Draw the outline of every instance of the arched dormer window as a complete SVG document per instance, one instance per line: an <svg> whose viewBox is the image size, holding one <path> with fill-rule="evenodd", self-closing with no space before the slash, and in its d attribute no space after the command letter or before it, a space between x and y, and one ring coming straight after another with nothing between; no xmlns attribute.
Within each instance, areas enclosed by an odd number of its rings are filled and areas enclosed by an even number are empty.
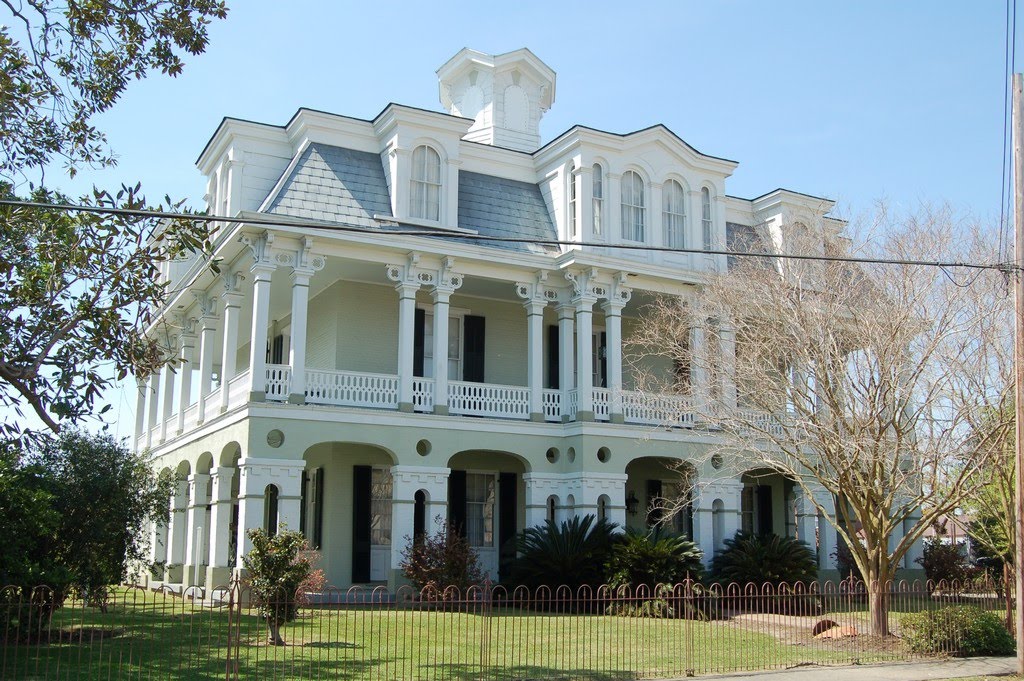
<svg viewBox="0 0 1024 681"><path fill-rule="evenodd" d="M704 187L701 191L701 197L703 248L708 251L713 248L712 237L713 235L712 228L711 196L708 188Z"/></svg>
<svg viewBox="0 0 1024 681"><path fill-rule="evenodd" d="M685 248L685 193L680 183L674 180L668 180L665 184L663 190L663 213L664 245L669 248Z"/></svg>
<svg viewBox="0 0 1024 681"><path fill-rule="evenodd" d="M410 217L436 221L440 221L440 201L442 185L441 178L441 161L439 153L427 145L422 145L413 150L412 161L410 204Z"/></svg>
<svg viewBox="0 0 1024 681"><path fill-rule="evenodd" d="M644 181L637 172L627 171L622 175L621 184L621 221L622 239L630 241L645 242L645 234L646 214Z"/></svg>
<svg viewBox="0 0 1024 681"><path fill-rule="evenodd" d="M592 168L592 190L593 212L593 222L592 227L594 236L601 236L602 232L604 192L603 193L604 182L603 169L600 164L595 163Z"/></svg>
<svg viewBox="0 0 1024 681"><path fill-rule="evenodd" d="M567 180L568 207L567 209L568 225L569 238L576 238L578 234L578 207L577 184L577 170L574 163L568 171Z"/></svg>

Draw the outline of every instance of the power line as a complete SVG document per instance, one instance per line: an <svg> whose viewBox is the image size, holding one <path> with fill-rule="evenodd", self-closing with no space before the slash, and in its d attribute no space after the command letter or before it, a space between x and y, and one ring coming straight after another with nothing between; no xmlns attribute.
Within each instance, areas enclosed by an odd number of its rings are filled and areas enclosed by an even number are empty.
<svg viewBox="0 0 1024 681"><path fill-rule="evenodd" d="M527 244L558 247L562 246L589 247L630 251L684 253L738 257L846 263L961 268L1010 272L1022 269L1011 263L987 263L955 261L899 259L740 251L721 249L681 248L633 244L620 244L601 242L588 242L526 237L515 237L447 231L442 228L394 229L385 230L347 225L329 224L300 219L247 216L234 217L152 210L131 209L73 204L59 204L0 199L0 206L46 210L56 210L155 219L184 220L209 223L216 222L276 227L288 227L380 236L409 236L449 240L462 240ZM379 219L380 224L400 224L399 220Z"/></svg>

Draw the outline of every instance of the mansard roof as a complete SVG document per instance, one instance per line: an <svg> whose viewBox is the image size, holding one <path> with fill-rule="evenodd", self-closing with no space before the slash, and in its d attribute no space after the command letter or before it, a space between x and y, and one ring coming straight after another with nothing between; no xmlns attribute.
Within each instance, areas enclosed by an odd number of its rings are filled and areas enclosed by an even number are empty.
<svg viewBox="0 0 1024 681"><path fill-rule="evenodd" d="M292 162L264 203L261 212L369 229L435 232L439 230L424 226L403 224L386 219L392 216L389 190L379 155L320 143L311 143ZM550 240L558 238L539 187L533 184L461 170L459 174L458 228L481 235ZM473 239L474 244L524 252L547 252L551 249L524 243L497 242ZM460 240L457 233L452 233L453 240Z"/></svg>

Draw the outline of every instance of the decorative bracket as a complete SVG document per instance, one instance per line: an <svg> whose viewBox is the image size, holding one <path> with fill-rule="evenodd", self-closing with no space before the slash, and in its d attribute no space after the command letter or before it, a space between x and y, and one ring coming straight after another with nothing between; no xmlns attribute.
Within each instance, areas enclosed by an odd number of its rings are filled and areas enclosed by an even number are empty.
<svg viewBox="0 0 1024 681"><path fill-rule="evenodd" d="M593 302L599 299L607 299L609 295L608 285L597 281L600 272L595 266L587 270L576 272L569 270L565 272L565 277L572 285L574 297L577 301L589 300Z"/></svg>
<svg viewBox="0 0 1024 681"><path fill-rule="evenodd" d="M528 306L533 305L538 305L542 306L551 303L557 303L560 297L558 289L547 286L548 273L545 271L538 271L534 283L516 282L515 289L518 296L526 301L524 304Z"/></svg>
<svg viewBox="0 0 1024 681"><path fill-rule="evenodd" d="M442 259L441 268L438 270L437 279L434 285L437 291L443 293L451 293L458 289L463 285L464 279L464 275L454 271L455 265L455 259L449 256Z"/></svg>
<svg viewBox="0 0 1024 681"><path fill-rule="evenodd" d="M248 247L253 258L253 268L258 268L275 269L278 263L275 260L275 256L284 255L277 253L273 245L275 238L274 233L268 230L258 235L248 234L244 234L239 237L239 242Z"/></svg>
<svg viewBox="0 0 1024 681"><path fill-rule="evenodd" d="M388 279L396 283L396 288L410 287L416 289L422 286L434 285L436 280L436 274L432 271L419 268L420 253L416 252L410 252L408 258L408 265L402 265L390 264L386 265L386 275Z"/></svg>
<svg viewBox="0 0 1024 681"><path fill-rule="evenodd" d="M222 283L225 295L238 295L241 293L240 286L245 277L242 273L233 270L223 271L222 278Z"/></svg>
<svg viewBox="0 0 1024 681"><path fill-rule="evenodd" d="M217 299L205 292L194 292L193 294L200 311L200 318L204 320L213 319L217 317L216 307Z"/></svg>

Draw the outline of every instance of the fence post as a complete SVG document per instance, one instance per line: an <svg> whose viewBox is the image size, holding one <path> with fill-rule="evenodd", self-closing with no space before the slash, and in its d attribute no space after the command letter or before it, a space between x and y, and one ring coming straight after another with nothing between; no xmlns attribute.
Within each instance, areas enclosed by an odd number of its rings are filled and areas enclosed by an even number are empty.
<svg viewBox="0 0 1024 681"><path fill-rule="evenodd" d="M489 644L491 633L491 602L492 582L488 576L484 582L482 591L480 591L482 600L481 606L482 628L480 650L480 678L486 678L486 674L487 662L489 658Z"/></svg>

